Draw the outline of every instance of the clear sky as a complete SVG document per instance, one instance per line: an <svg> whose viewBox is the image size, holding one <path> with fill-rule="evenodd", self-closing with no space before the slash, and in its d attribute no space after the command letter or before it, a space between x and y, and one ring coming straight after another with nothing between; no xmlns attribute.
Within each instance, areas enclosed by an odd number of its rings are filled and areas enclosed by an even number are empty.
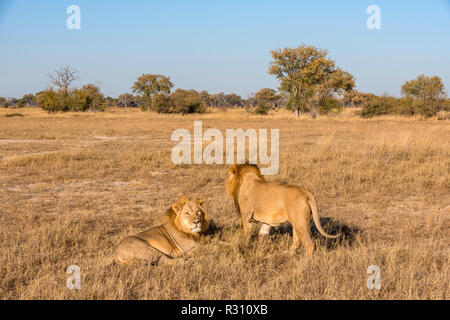
<svg viewBox="0 0 450 320"><path fill-rule="evenodd" d="M36 93L48 85L48 73L60 66L68 64L80 72L80 80L73 84L98 83L105 94L113 96L128 92L136 78L143 73L158 73L170 76L177 88L207 90L211 93L222 92L239 94L244 97L264 87L278 87L277 79L267 73L271 50L282 47L293 47L303 43L325 48L338 65L355 76L357 89L366 92L399 94L401 84L421 74L440 76L450 92L450 0L385 0L314 1L290 0L134 0L123 1L101 0L0 0L0 96L19 97L27 93ZM66 28L67 7L74 4L81 8L81 30L70 30ZM374 4L381 8L381 30L370 30L366 27L367 7Z"/></svg>

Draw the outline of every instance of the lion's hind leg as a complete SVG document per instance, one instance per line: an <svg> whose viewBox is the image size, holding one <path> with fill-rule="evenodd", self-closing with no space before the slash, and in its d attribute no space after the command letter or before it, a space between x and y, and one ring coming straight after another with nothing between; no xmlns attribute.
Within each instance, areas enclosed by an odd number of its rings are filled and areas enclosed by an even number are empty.
<svg viewBox="0 0 450 320"><path fill-rule="evenodd" d="M137 260L145 260L153 264L157 263L163 255L159 251L152 247L144 240L138 237L130 236L121 241L114 254L112 258L114 262L127 265L131 264Z"/></svg>
<svg viewBox="0 0 450 320"><path fill-rule="evenodd" d="M291 248L290 247L291 252L296 252L301 243L305 250L305 256L311 257L314 251L314 244L311 238L310 231L310 210L309 206L302 205L296 208L295 212L288 212L289 220L292 226L293 232L293 242Z"/></svg>

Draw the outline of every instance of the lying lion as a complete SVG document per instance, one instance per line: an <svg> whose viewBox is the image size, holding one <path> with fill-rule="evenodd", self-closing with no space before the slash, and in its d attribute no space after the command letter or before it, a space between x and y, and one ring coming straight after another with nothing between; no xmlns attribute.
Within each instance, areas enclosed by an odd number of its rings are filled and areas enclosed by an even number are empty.
<svg viewBox="0 0 450 320"><path fill-rule="evenodd" d="M189 200L188 196L183 196L178 202L174 203L166 213L163 224L122 240L110 259L109 263L129 264L139 259L146 260L155 265L160 259L175 258L186 252L190 251L197 243L201 235L205 234L210 227L210 222L203 209L203 201L199 199Z"/></svg>
<svg viewBox="0 0 450 320"><path fill-rule="evenodd" d="M226 190L229 196L233 198L237 210L241 217L243 228L245 232L251 231L251 223L256 221L264 223L260 231L260 235L265 235L269 233L272 226L279 226L287 221L292 225L293 233L293 242L291 247L291 251L295 252L302 241L307 256L311 256L315 248L310 236L310 216L312 212L314 222L319 232L327 238L336 238L340 235L331 236L324 231L320 223L317 205L315 198L312 193L305 189L294 185L288 185L266 182L256 165L239 164L229 168Z"/></svg>

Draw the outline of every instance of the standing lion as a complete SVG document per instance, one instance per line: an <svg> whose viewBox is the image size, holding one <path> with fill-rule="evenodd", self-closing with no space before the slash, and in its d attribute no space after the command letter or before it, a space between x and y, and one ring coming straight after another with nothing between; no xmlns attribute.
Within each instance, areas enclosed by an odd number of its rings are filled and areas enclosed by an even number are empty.
<svg viewBox="0 0 450 320"><path fill-rule="evenodd" d="M233 198L237 210L241 217L243 228L245 232L251 231L251 223L256 221L264 223L260 231L260 235L265 235L269 233L272 226L279 226L287 221L292 225L293 233L293 242L291 247L291 251L295 252L302 243L308 256L312 256L314 249L314 245L311 239L310 232L310 216L312 212L314 222L319 232L327 238L337 238L340 234L332 236L326 233L321 226L318 211L316 200L312 193L305 189L297 186L266 182L256 165L242 164L237 164L229 169L226 190L229 196Z"/></svg>

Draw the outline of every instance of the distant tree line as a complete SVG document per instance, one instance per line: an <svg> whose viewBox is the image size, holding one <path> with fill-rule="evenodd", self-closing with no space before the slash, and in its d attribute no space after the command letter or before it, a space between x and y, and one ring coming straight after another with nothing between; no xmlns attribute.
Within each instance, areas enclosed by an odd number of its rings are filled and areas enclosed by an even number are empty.
<svg viewBox="0 0 450 320"><path fill-rule="evenodd" d="M343 99L344 106L349 107L361 107L360 115L363 117L372 117L382 115L396 114L409 116L414 115L421 115L425 117L431 117L442 111L446 112L450 112L450 101L447 97L444 86L440 78L436 76L430 77L424 75L420 75L415 79L405 82L401 89L402 95L400 98L395 97L385 94L379 96L369 93L364 93L356 91L352 91L344 94Z"/></svg>
<svg viewBox="0 0 450 320"><path fill-rule="evenodd" d="M15 99L17 98L12 98L8 99L4 97L0 97L0 107L6 108L11 107L21 108L26 107L35 107L36 105L36 100L35 95L31 94L27 94L22 97L23 98Z"/></svg>
<svg viewBox="0 0 450 320"><path fill-rule="evenodd" d="M105 97L97 84L87 84L79 88L71 88L71 84L80 77L70 66L61 67L49 75L51 87L34 95L28 94L19 99L0 97L0 107L39 107L49 112L86 111L103 111L110 107L140 108L144 111L149 110L160 113L174 113L185 114L206 112L208 108L220 108L224 110L233 107L244 108L254 114L264 115L283 107L293 111L298 115L308 113L314 118L320 115L341 112L344 107L359 108L361 117L370 117L389 114L433 116L442 111L450 112L450 102L441 79L437 76L420 75L415 79L405 82L401 88L402 96L398 98L384 94L380 96L370 93L365 93L354 90L355 84L354 76L336 66L335 62L329 58L327 50L304 45L294 48L287 48L270 51L273 59L267 71L280 81L280 86L277 90L270 88L264 88L244 99L235 93L227 94L223 93L211 94L206 91L179 89L173 90L174 85L169 77L158 74L143 74L134 83L131 88L132 93L124 93L117 98Z"/></svg>

